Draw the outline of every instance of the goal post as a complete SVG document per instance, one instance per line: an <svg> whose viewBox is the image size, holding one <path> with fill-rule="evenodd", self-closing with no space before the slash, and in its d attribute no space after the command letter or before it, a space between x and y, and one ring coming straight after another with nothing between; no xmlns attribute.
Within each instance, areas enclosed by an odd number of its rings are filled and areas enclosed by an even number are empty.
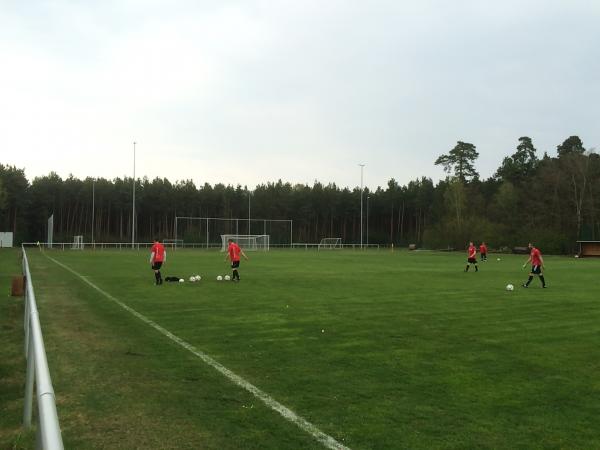
<svg viewBox="0 0 600 450"><path fill-rule="evenodd" d="M221 252L225 252L228 247L228 241L231 239L240 246L242 250L257 251L268 251L269 249L270 235L247 235L225 234L221 235L222 244L221 248Z"/></svg>
<svg viewBox="0 0 600 450"><path fill-rule="evenodd" d="M318 246L318 250L329 249L341 249L342 247L341 238L337 237L338 238L322 238Z"/></svg>
<svg viewBox="0 0 600 450"><path fill-rule="evenodd" d="M83 250L84 246L83 237L83 235L75 235L74 238L73 243L71 248L75 250Z"/></svg>

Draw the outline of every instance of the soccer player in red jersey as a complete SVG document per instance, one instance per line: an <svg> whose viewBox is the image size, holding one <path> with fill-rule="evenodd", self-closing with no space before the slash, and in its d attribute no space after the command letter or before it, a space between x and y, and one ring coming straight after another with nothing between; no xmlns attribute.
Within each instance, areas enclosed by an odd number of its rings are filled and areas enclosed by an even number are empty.
<svg viewBox="0 0 600 450"><path fill-rule="evenodd" d="M482 242L479 248L481 261L487 261L487 247L485 243L486 242Z"/></svg>
<svg viewBox="0 0 600 450"><path fill-rule="evenodd" d="M162 243L155 237L153 246L151 248L150 264L155 273L156 285L162 285L163 281L162 276L160 270L163 264L166 260L166 251Z"/></svg>
<svg viewBox="0 0 600 450"><path fill-rule="evenodd" d="M530 274L527 282L522 285L523 287L527 288L531 282L534 275L538 275L540 280L542 284L542 288L546 288L545 280L542 271L544 264L543 258L539 249L537 249L532 243L528 243L528 247L530 250L530 255L526 262L522 265L524 269L530 261L532 265Z"/></svg>
<svg viewBox="0 0 600 450"><path fill-rule="evenodd" d="M464 271L467 272L469 269L471 264L474 264L476 273L478 270L476 255L476 248L473 243L474 242L469 242L468 253L468 258L466 267Z"/></svg>
<svg viewBox="0 0 600 450"><path fill-rule="evenodd" d="M232 274L232 281L240 281L240 277L238 271L239 266L240 262L240 254L248 261L248 258L240 247L231 239L227 240L229 243L226 256L225 261L229 258L231 262Z"/></svg>

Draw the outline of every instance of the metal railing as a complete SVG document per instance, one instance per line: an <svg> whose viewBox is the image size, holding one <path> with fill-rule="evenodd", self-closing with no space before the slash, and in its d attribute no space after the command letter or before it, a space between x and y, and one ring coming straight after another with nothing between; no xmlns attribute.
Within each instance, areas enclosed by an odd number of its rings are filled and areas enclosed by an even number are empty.
<svg viewBox="0 0 600 450"><path fill-rule="evenodd" d="M152 246L154 242L136 242L132 248L132 243L114 242L84 242L75 249L73 242L53 242L50 248L47 242L25 242L21 245L28 248L35 247L40 247L45 250L60 250L64 251L69 250L132 250L149 250ZM166 242L162 241L166 249L208 249L213 250L215 249L222 250L222 243L210 243L207 247L207 243L182 243ZM300 248L305 250L312 249L318 249L320 243L303 243L295 242L291 244L277 244L269 243L269 249L296 249ZM351 249L361 249L361 243L353 243L349 244L341 244L336 248ZM374 249L387 248L387 246L376 244L363 244L362 249Z"/></svg>
<svg viewBox="0 0 600 450"><path fill-rule="evenodd" d="M60 450L64 449L55 402L55 396L48 367L44 344L27 256L24 247L22 247L23 256L22 263L23 274L25 278L24 302L25 306L24 320L25 340L25 354L27 361L27 366L23 423L26 428L30 428L32 423L33 401L33 391L35 383L38 415L37 438L37 448L53 450Z"/></svg>
<svg viewBox="0 0 600 450"><path fill-rule="evenodd" d="M290 247L295 249L302 248L306 250L313 249L319 250L321 246L322 248L329 250L352 249L354 250L361 249L361 243L341 244L326 246L322 246L322 244L316 243L292 243ZM362 249L380 249L380 244L366 244L362 243Z"/></svg>
<svg viewBox="0 0 600 450"><path fill-rule="evenodd" d="M72 242L54 242L50 243L46 242L22 242L22 247L40 247L41 249L48 250L50 249L63 251L68 250L99 249L101 250L105 249L128 250L132 249L137 250L143 249L144 250L151 248L154 242L137 242L133 244L132 243L116 242L81 242L76 245Z"/></svg>

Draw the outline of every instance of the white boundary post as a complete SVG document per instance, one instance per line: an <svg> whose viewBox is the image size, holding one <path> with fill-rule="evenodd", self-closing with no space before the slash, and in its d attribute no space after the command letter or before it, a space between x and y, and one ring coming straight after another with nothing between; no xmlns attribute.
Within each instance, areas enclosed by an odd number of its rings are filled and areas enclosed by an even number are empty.
<svg viewBox="0 0 600 450"><path fill-rule="evenodd" d="M48 248L52 248L53 244L53 213L48 219L47 241L47 246Z"/></svg>

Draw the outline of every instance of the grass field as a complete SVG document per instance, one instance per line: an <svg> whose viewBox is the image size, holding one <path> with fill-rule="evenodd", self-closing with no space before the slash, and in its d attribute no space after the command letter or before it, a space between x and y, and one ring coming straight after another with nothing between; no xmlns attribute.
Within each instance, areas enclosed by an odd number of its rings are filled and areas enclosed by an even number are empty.
<svg viewBox="0 0 600 450"><path fill-rule="evenodd" d="M66 448L136 448L285 449L324 448L317 440L190 352L116 303L115 299L215 360L344 445L355 449L512 448L600 448L597 420L600 415L600 260L545 256L548 289L543 290L536 279L528 289L520 288L528 273L520 268L525 256L494 255L475 272L463 273L465 255L456 253L367 251L276 251L254 254L240 265L241 283L217 282L215 276L229 273L221 253L196 250L170 252L163 276L202 274L202 282L154 286L147 253L124 251L56 251L45 253L32 249L28 252ZM12 316L3 317L3 333L13 334L4 323L20 322L11 303ZM513 293L503 289L508 282L516 285ZM18 404L19 392L10 405Z"/></svg>

